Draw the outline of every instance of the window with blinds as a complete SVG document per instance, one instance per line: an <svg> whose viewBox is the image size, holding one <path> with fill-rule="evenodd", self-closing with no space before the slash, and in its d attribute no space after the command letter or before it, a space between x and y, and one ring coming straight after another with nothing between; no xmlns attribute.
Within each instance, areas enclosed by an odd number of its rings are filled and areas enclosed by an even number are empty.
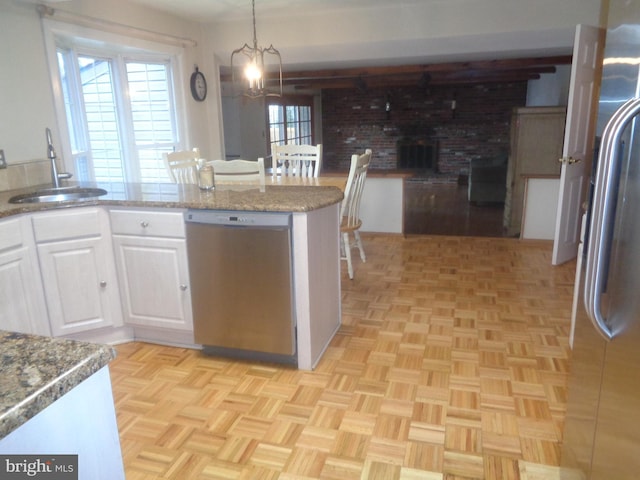
<svg viewBox="0 0 640 480"><path fill-rule="evenodd" d="M169 182L163 159L163 153L179 149L179 145L173 88L171 59L149 59L149 55L124 57L116 52L110 54L103 52L97 55L79 48L67 48L57 47L57 56L71 147L76 176L80 180L103 182Z"/></svg>

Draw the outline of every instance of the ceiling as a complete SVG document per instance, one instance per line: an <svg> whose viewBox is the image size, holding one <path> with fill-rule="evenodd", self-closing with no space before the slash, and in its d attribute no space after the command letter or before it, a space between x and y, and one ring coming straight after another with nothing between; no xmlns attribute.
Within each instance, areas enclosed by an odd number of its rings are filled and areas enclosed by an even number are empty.
<svg viewBox="0 0 640 480"><path fill-rule="evenodd" d="M489 59L463 56L451 62L427 63L426 59L416 59L400 64L391 65L372 60L347 67L337 64L307 65L292 72L290 66L284 65L284 88L296 90L331 88L367 88L412 85L425 86L429 85L521 81L539 78L541 74L555 72L555 65L570 64L571 56L565 51L560 52L547 49L544 55L534 50L517 58L495 58ZM130 1L164 11L179 17L208 24L229 22L251 18L251 0L130 0ZM279 18L303 15L311 15L315 12L338 12L348 10L352 13L366 9L389 6L389 0L256 0L256 16ZM414 5L442 0L393 0L393 6ZM223 80L229 78L227 67L221 66ZM478 43L479 39L466 38L467 43Z"/></svg>
<svg viewBox="0 0 640 480"><path fill-rule="evenodd" d="M251 0L131 0L132 2L144 5L195 21L207 23L216 23L246 18L250 18L252 13ZM256 16L267 17L272 17L292 16L317 12L324 12L360 9L389 5L390 0L256 0ZM392 0L395 6L417 4L435 0Z"/></svg>

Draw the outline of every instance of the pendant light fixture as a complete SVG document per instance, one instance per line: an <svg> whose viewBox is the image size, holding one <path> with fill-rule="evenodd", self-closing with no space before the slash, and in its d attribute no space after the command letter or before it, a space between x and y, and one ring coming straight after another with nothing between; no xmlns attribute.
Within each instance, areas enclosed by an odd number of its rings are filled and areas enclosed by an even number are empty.
<svg viewBox="0 0 640 480"><path fill-rule="evenodd" d="M282 71L282 63L279 51L271 45L267 48L258 47L256 31L255 0L252 0L253 36L253 45L251 46L245 43L244 46L233 51L231 55L231 61L232 81L234 88L238 88L244 96L255 98L271 96L279 97L283 94ZM265 68L265 57L275 64L277 61L278 73L278 88L269 89L266 85L265 77L267 76L267 72ZM236 68L234 68L234 60L235 66L242 70L242 79L236 72Z"/></svg>

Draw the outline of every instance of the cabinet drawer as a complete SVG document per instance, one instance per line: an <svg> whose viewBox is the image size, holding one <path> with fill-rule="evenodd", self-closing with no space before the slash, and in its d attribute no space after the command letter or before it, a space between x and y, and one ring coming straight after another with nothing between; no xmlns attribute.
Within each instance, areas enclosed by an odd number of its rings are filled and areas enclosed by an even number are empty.
<svg viewBox="0 0 640 480"><path fill-rule="evenodd" d="M33 215L32 221L35 237L37 243L75 238L79 238L97 236L101 236L100 210L95 208L83 209L74 208L64 211L59 211Z"/></svg>
<svg viewBox="0 0 640 480"><path fill-rule="evenodd" d="M150 236L180 238L184 238L185 234L184 219L182 211L162 211L128 210L111 210L110 213L112 232L114 234L144 236Z"/></svg>

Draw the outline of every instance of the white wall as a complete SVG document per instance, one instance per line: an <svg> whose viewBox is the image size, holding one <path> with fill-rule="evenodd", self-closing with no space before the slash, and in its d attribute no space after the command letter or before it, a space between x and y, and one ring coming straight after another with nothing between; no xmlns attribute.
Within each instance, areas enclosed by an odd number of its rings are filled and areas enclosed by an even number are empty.
<svg viewBox="0 0 640 480"><path fill-rule="evenodd" d="M9 163L41 158L45 158L46 151L45 130L47 126L54 127L56 123L51 89L39 20L33 6L16 5L4 2L0 4L0 81L0 149L4 149L6 158Z"/></svg>
<svg viewBox="0 0 640 480"><path fill-rule="evenodd" d="M417 61L454 61L462 55L467 59L473 56L486 58L517 57L534 52L548 56L557 52L570 53L576 25L580 23L598 25L601 0L433 0L398 6L391 1L386 7L318 12L280 17L271 17L267 7L256 4L258 42L267 46L271 43L280 50L286 69L296 69L308 64L345 62L348 66L374 64L381 58L399 65ZM230 52L251 40L251 21L245 19L210 25L207 31L210 48L219 58L221 64L228 65Z"/></svg>
<svg viewBox="0 0 640 480"><path fill-rule="evenodd" d="M395 64L409 63L427 57L432 61L454 61L461 56L519 56L536 50L550 54L570 47L576 23L598 24L600 0L434 0L401 7L392 4L377 8L343 10L340 14L328 11L319 14L272 18L257 5L258 39L280 48L286 68L300 68L312 62L351 65L373 64L382 59ZM224 146L217 66L229 64L229 53L251 39L251 23L246 21L201 25L123 0L70 0L51 4L55 8L156 32L195 39L198 46L186 49L182 75L184 101L186 113L184 121L188 128L187 146L199 146L204 155L211 158L222 158ZM4 149L9 165L45 159L44 128L52 127L56 146L60 141L39 16L32 1L2 0L0 7L0 90L0 149ZM207 78L209 93L205 102L197 103L190 98L187 82L196 62ZM262 141L241 125L241 129L255 143ZM4 172L0 169L0 189Z"/></svg>
<svg viewBox="0 0 640 480"><path fill-rule="evenodd" d="M60 146L60 133L58 127L40 17L34 3L3 0L0 4L0 109L0 149L4 149L9 165L46 159L45 127L50 127L54 135L54 145ZM186 110L183 120L188 132L184 142L187 147L198 146L205 155L215 157L222 155L222 129L218 74L218 70L213 57L204 46L201 37L201 25L146 8L142 8L124 0L74 0L51 4L56 9L150 31L196 40L197 46L185 48L181 76L180 94ZM209 93L204 103L195 102L191 97L188 83L195 63L207 77ZM5 173L0 169L0 177ZM4 185L0 178L0 188Z"/></svg>
<svg viewBox="0 0 640 480"><path fill-rule="evenodd" d="M540 79L528 81L526 106L563 106L567 105L570 80L571 65L557 65L555 74L542 74Z"/></svg>

